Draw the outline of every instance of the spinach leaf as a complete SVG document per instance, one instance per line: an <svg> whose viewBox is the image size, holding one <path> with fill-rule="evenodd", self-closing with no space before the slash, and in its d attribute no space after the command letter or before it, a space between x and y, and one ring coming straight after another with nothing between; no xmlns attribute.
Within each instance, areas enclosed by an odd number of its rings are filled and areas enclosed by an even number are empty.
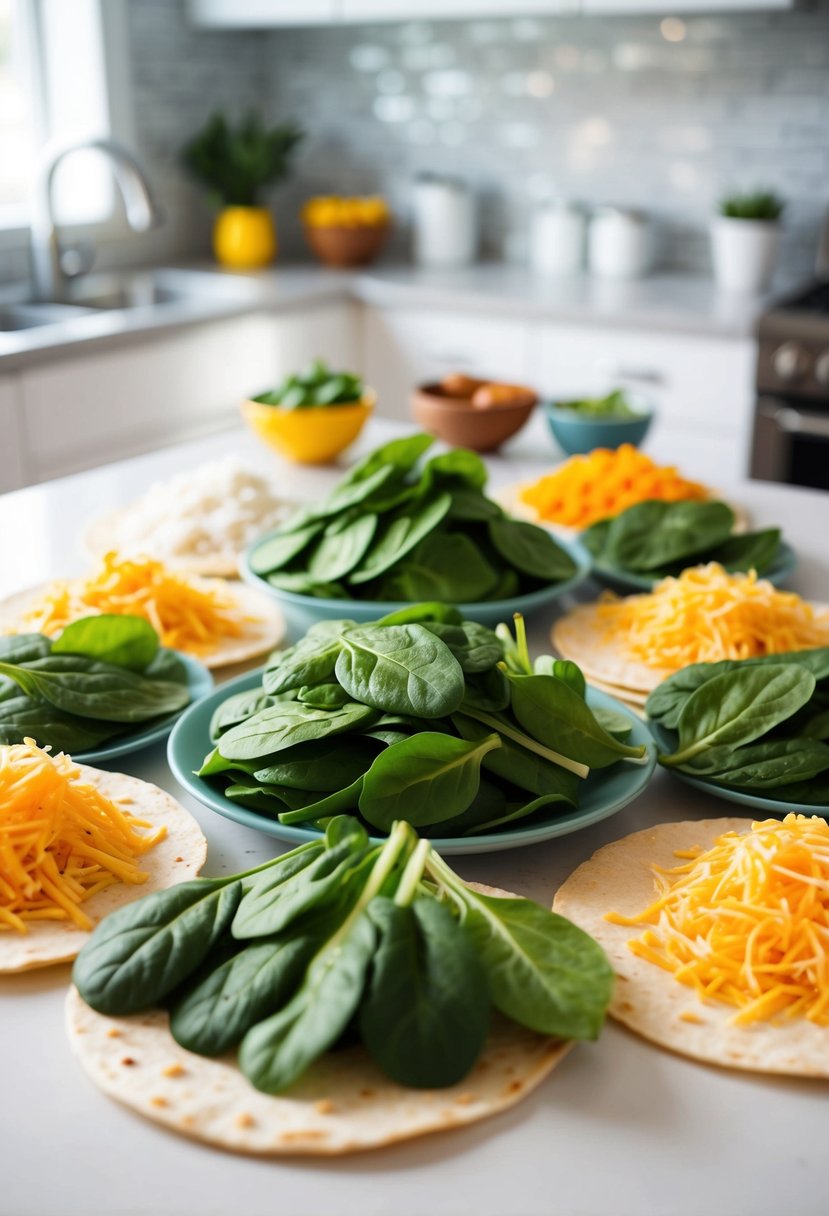
<svg viewBox="0 0 829 1216"><path fill-rule="evenodd" d="M310 632L294 646L283 652L274 655L263 673L262 685L265 692L274 695L307 685L314 685L330 681L334 674L336 661L342 647L340 634L314 634Z"/></svg>
<svg viewBox="0 0 829 1216"><path fill-rule="evenodd" d="M464 696L464 677L460 665L445 645L421 624L385 626L370 625L348 631L342 638L343 648L336 659L335 673L339 682L356 701L389 713L403 713L425 718L444 717L458 708Z"/></svg>
<svg viewBox="0 0 829 1216"><path fill-rule="evenodd" d="M623 741L629 737L632 731L633 724L629 716L622 711L598 707L593 710L594 716L599 724L606 732Z"/></svg>
<svg viewBox="0 0 829 1216"><path fill-rule="evenodd" d="M562 804L569 804L569 799L560 793L552 793L539 796L529 802L514 804L509 807L505 813L491 819L482 821L469 827L463 834L467 835L482 834L531 817L539 811L553 805Z"/></svg>
<svg viewBox="0 0 829 1216"><path fill-rule="evenodd" d="M363 482L386 467L391 467L398 481L413 469L423 455L434 443L434 437L421 433L390 441L371 452L352 468L342 484L349 485Z"/></svg>
<svg viewBox="0 0 829 1216"><path fill-rule="evenodd" d="M334 815L342 815L358 809L363 782L363 775L355 779L353 783L329 794L307 802L300 808L280 813L279 818L281 823L291 825L311 822L315 823L318 819Z"/></svg>
<svg viewBox="0 0 829 1216"><path fill-rule="evenodd" d="M496 585L497 574L479 548L468 536L459 532L436 532L424 539L407 560L396 565L382 585L382 594L391 599L421 599L438 598L448 602L469 603L487 599Z"/></svg>
<svg viewBox="0 0 829 1216"><path fill-rule="evenodd" d="M379 938L359 1016L360 1031L364 1044L379 1067L398 1084L415 1088L439 1088L453 1085L468 1073L483 1048L489 1028L490 1005L486 972L473 946L447 908L425 897L404 908L396 905L390 898L376 897L366 909Z"/></svg>
<svg viewBox="0 0 829 1216"><path fill-rule="evenodd" d="M414 604L399 609L379 619L376 623L383 626L403 624L436 622L451 625L459 625L463 623L463 617L456 607L437 601L429 601Z"/></svg>
<svg viewBox="0 0 829 1216"><path fill-rule="evenodd" d="M503 518L489 521L488 532L493 545L502 558L519 572L547 582L556 582L570 578L577 572L577 565L567 552L544 529L524 521Z"/></svg>
<svg viewBox="0 0 829 1216"><path fill-rule="evenodd" d="M189 681L188 670L180 655L173 650L162 647L159 647L154 657L144 670L143 674L146 679L156 679L178 683L188 687Z"/></svg>
<svg viewBox="0 0 829 1216"><path fill-rule="evenodd" d="M321 582L337 582L346 576L361 562L377 530L378 518L377 514L362 514L355 517L346 516L329 524L307 558L307 571L311 578Z"/></svg>
<svg viewBox="0 0 829 1216"><path fill-rule="evenodd" d="M299 595L306 595L319 598L348 600L349 596L344 587L337 583L321 583L306 572L302 571L281 571L267 576L268 583L280 590Z"/></svg>
<svg viewBox="0 0 829 1216"><path fill-rule="evenodd" d="M359 805L361 815L373 826L389 832L396 820L404 819L416 827L429 825L459 814L470 805L479 787L481 762L486 754L501 745L500 737L493 733L481 741L471 742L432 732L424 732L389 747L376 758L364 778Z"/></svg>
<svg viewBox="0 0 829 1216"><path fill-rule="evenodd" d="M52 643L50 639L38 633L0 636L0 662L16 664L22 664L46 657L51 653Z"/></svg>
<svg viewBox="0 0 829 1216"><path fill-rule="evenodd" d="M468 488L452 488L452 504L446 521L480 522L503 517L504 513L497 503L485 496L482 492Z"/></svg>
<svg viewBox="0 0 829 1216"><path fill-rule="evenodd" d="M271 763L255 770L256 780L265 783L271 783L301 790L333 792L351 783L367 770L379 749L367 739L349 735L300 745L276 755Z"/></svg>
<svg viewBox="0 0 829 1216"><path fill-rule="evenodd" d="M310 544L322 531L324 524L320 521L313 521L296 530L286 531L284 527L264 538L253 550L249 559L251 570L256 574L262 576L282 570Z"/></svg>
<svg viewBox="0 0 829 1216"><path fill-rule="evenodd" d="M196 970L212 948L228 930L242 895L242 886L238 881L223 879L197 879L159 892L116 910L103 919L77 957L73 970L73 981L85 1001L98 1012L115 1016L136 1013L155 1005Z"/></svg>
<svg viewBox="0 0 829 1216"><path fill-rule="evenodd" d="M168 681L149 679L135 672L79 656L51 654L43 658L32 660L25 667L0 662L0 675L8 676L29 696L45 700L60 709L79 716L120 723L134 723L176 712L189 704L189 691L182 685Z"/></svg>
<svg viewBox="0 0 829 1216"><path fill-rule="evenodd" d="M647 752L644 746L632 747L624 744L604 730L580 695L557 677L533 676L510 676L512 695L512 711L519 724L538 742L592 768L602 768L614 763L621 757L641 760Z"/></svg>
<svg viewBox="0 0 829 1216"><path fill-rule="evenodd" d="M601 557L617 568L640 572L654 571L695 555L701 555L727 539L734 525L734 513L725 503L688 501L672 502L650 500L633 505L614 518L610 523Z"/></svg>
<svg viewBox="0 0 829 1216"><path fill-rule="evenodd" d="M364 559L350 575L348 580L352 585L364 583L376 578L398 562L418 544L422 538L435 529L446 515L451 505L451 495L447 492L442 492L413 509L405 508L384 521L378 539Z"/></svg>
<svg viewBox="0 0 829 1216"><path fill-rule="evenodd" d="M540 675L553 675L565 684L581 698L584 699L586 692L586 683L584 675L578 665L569 660L554 659L550 656L542 656L534 663L533 674ZM543 662L546 658L550 662Z"/></svg>
<svg viewBox="0 0 829 1216"><path fill-rule="evenodd" d="M428 479L428 484L439 485L458 483L473 490L480 491L485 487L488 477L486 466L478 454L467 449L456 448L433 457L423 467L424 476ZM453 491L458 487L452 486Z"/></svg>
<svg viewBox="0 0 829 1216"><path fill-rule="evenodd" d="M303 983L288 1005L272 1016L249 1030L242 1041L239 1053L239 1063L243 1073L255 1088L268 1093L284 1092L304 1072L310 1063L336 1043L356 1012L363 992L367 972L376 947L376 933L372 921L364 913L351 920L323 947L310 964Z"/></svg>
<svg viewBox="0 0 829 1216"><path fill-rule="evenodd" d="M461 711L478 710L489 712L500 712L510 704L510 688L506 675L497 667L475 676L467 676L465 693L461 707Z"/></svg>
<svg viewBox="0 0 829 1216"><path fill-rule="evenodd" d="M332 709L341 709L349 699L348 694L337 682L302 686L297 693L297 701L319 708Z"/></svg>
<svg viewBox="0 0 829 1216"><path fill-rule="evenodd" d="M424 627L441 639L458 661L466 675L485 672L495 667L503 656L503 648L501 642L493 631L475 622L467 621L460 625L453 625L440 622L424 622Z"/></svg>
<svg viewBox="0 0 829 1216"><path fill-rule="evenodd" d="M483 759L483 767L516 788L538 796L556 795L575 807L577 803L580 780L577 776L535 753L524 748L509 738L501 737L501 747L488 753ZM489 727L459 713L451 719L464 739L478 741L490 734Z"/></svg>
<svg viewBox="0 0 829 1216"><path fill-rule="evenodd" d="M55 752L81 753L96 748L119 733L123 728L113 723L67 714L47 702L24 696L17 696L0 701L0 744L22 743L25 737L32 737L40 747L51 746Z"/></svg>
<svg viewBox="0 0 829 1216"><path fill-rule="evenodd" d="M781 530L777 528L769 528L761 531L739 534L729 538L706 555L706 560L718 562L728 571L746 571L753 569L759 574L764 573L774 562L780 548Z"/></svg>
<svg viewBox="0 0 829 1216"><path fill-rule="evenodd" d="M248 760L268 756L299 744L343 733L373 721L377 715L368 705L349 702L339 709L325 710L295 702L280 702L263 710L226 732L218 741L218 751L227 760Z"/></svg>
<svg viewBox="0 0 829 1216"><path fill-rule="evenodd" d="M764 739L759 742L735 748L727 744L716 745L683 763L682 770L725 785L756 791L775 790L779 787L810 779L829 769L829 745L814 739Z"/></svg>
<svg viewBox="0 0 829 1216"><path fill-rule="evenodd" d="M507 806L506 794L502 788L482 776L477 793L468 807L460 814L433 825L424 830L423 835L437 839L468 834L475 830L479 824L486 823L498 818L504 814Z"/></svg>
<svg viewBox="0 0 829 1216"><path fill-rule="evenodd" d="M798 666L778 663L723 672L698 688L687 700L679 716L677 727L679 736L677 749L672 755L660 756L661 763L670 766L681 765L712 746L726 744L733 747L752 742L789 717L809 701L815 687L815 677L808 671Z"/></svg>
<svg viewBox="0 0 829 1216"><path fill-rule="evenodd" d="M72 654L84 656L138 672L143 672L151 663L159 649L159 638L151 624L142 617L128 615L103 614L79 619L69 624L52 644L52 654Z"/></svg>
<svg viewBox="0 0 829 1216"><path fill-rule="evenodd" d="M247 720L248 718L274 703L272 698L259 687L230 696L219 705L212 715L209 730L211 741L216 742L219 737L229 729Z"/></svg>

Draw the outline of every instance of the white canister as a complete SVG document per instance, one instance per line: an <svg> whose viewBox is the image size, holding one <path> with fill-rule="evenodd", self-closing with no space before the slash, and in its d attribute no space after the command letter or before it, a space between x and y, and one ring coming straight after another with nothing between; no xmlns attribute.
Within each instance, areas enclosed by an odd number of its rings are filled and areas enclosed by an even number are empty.
<svg viewBox="0 0 829 1216"><path fill-rule="evenodd" d="M612 279L635 279L645 274L649 268L651 257L651 239L650 226L647 215L637 211L613 207L602 207L595 212L590 222L588 245L588 263L590 272L598 277Z"/></svg>
<svg viewBox="0 0 829 1216"><path fill-rule="evenodd" d="M571 202L559 201L543 204L537 208L532 217L530 240L530 264L536 272L553 276L564 276L576 274L583 268L586 227L585 213L579 205Z"/></svg>
<svg viewBox="0 0 829 1216"><path fill-rule="evenodd" d="M415 262L424 266L447 267L466 265L473 261L477 250L477 222L474 198L467 185L458 179L428 176L416 179L413 200L413 249Z"/></svg>
<svg viewBox="0 0 829 1216"><path fill-rule="evenodd" d="M771 220L752 220L723 216L714 216L711 223L712 257L715 279L719 287L726 292L749 294L761 292L768 288L776 264L780 229L779 222Z"/></svg>

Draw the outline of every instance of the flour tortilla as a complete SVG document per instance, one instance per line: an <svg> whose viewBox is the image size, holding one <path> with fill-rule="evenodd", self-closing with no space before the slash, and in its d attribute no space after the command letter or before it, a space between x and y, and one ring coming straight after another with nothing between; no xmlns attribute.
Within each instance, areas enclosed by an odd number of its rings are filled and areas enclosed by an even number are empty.
<svg viewBox="0 0 829 1216"><path fill-rule="evenodd" d="M240 618L243 618L243 631L239 636L221 638L210 653L192 654L211 670L247 662L273 650L285 635L285 622L275 602L255 588L236 582L231 583L194 577L192 584L205 590L220 590L222 594L235 600ZM0 634L30 631L32 627L26 624L22 617L52 588L53 583L44 583L0 599Z"/></svg>
<svg viewBox="0 0 829 1216"><path fill-rule="evenodd" d="M745 833L751 829L751 819L729 818L664 824L628 836L602 848L568 878L555 896L554 910L573 921L602 944L618 977L609 1013L641 1036L676 1052L707 1063L734 1069L810 1077L829 1077L829 1028L812 1024L803 1018L775 1024L763 1021L743 1026L728 1025L736 1007L719 1002L701 1003L693 989L676 981L668 971L635 956L625 943L644 932L644 927L613 925L603 918L608 910L632 917L652 903L655 891L651 865L667 867L679 864L674 852L698 845L707 850L721 834L731 831ZM700 1022L682 1021L683 1014L696 1016Z"/></svg>
<svg viewBox="0 0 829 1216"><path fill-rule="evenodd" d="M598 613L598 603L580 605L556 621L551 632L552 644L559 655L578 664L590 682L598 681L608 687L617 690L616 695L625 696L627 692L645 696L674 671L673 667L653 668L629 656L620 635L613 635L606 622L601 620Z"/></svg>
<svg viewBox="0 0 829 1216"><path fill-rule="evenodd" d="M137 818L145 819L155 827L166 824L167 836L137 861L139 868L149 874L148 880L141 884L117 883L103 890L82 905L83 911L96 922L117 908L153 892L167 888L196 877L204 864L207 851L207 842L195 818L170 795L156 786L130 776L79 765L83 779L92 782L101 792ZM8 974L73 960L91 934L65 921L31 922L25 935L13 929L0 931L0 974Z"/></svg>
<svg viewBox="0 0 829 1216"><path fill-rule="evenodd" d="M144 546L149 555L163 560L169 567L206 577L238 578L239 553L229 549L218 549L210 553L185 556L175 556L153 553L151 546ZM99 562L108 552L121 550L118 539L122 522L130 513L130 508L122 508L109 512L88 524L81 537L83 551L92 562Z"/></svg>
<svg viewBox="0 0 829 1216"><path fill-rule="evenodd" d="M450 1088L430 1091L402 1088L379 1071L361 1045L331 1052L316 1062L287 1095L271 1096L255 1090L237 1067L234 1054L213 1060L190 1053L175 1043L169 1032L167 1013L159 1011L119 1019L94 1013L72 987L66 1001L66 1021L71 1047L87 1074L104 1093L168 1129L224 1149L261 1156L301 1155L330 1156L365 1150L469 1124L513 1106L544 1079L573 1045L533 1033L502 1017L495 1018L484 1052L468 1077ZM503 897L509 893L474 884L477 890Z"/></svg>

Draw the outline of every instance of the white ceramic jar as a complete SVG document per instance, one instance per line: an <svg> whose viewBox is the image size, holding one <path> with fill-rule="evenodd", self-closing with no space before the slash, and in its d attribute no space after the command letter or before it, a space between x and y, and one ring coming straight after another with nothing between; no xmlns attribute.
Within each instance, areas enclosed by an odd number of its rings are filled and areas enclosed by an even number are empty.
<svg viewBox="0 0 829 1216"><path fill-rule="evenodd" d="M712 218L711 225L712 259L716 283L723 291L742 294L755 294L763 291L768 287L776 264L779 240L780 226L776 220L753 220L717 215Z"/></svg>
<svg viewBox="0 0 829 1216"><path fill-rule="evenodd" d="M554 276L566 276L579 273L583 269L586 228L586 217L583 209L576 203L565 201L555 201L542 204L534 211L531 226L529 259L532 269L539 273Z"/></svg>
<svg viewBox="0 0 829 1216"><path fill-rule="evenodd" d="M636 279L647 273L651 260L651 237L650 224L646 214L638 211L613 207L602 207L597 209L591 218L588 241L588 262L590 273L598 277L612 279Z"/></svg>
<svg viewBox="0 0 829 1216"><path fill-rule="evenodd" d="M468 186L458 179L424 175L415 181L413 196L413 259L420 265L436 267L462 266L473 262L477 249L477 218L474 198Z"/></svg>

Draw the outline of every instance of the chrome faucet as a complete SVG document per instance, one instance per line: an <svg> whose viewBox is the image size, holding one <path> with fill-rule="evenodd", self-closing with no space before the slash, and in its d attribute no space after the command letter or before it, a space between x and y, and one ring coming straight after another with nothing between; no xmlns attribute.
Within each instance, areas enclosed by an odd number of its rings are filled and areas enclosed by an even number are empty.
<svg viewBox="0 0 829 1216"><path fill-rule="evenodd" d="M31 254L34 298L44 301L60 301L65 297L67 281L88 269L90 265L82 263L69 267L61 250L54 218L52 194L54 177L57 167L68 155L81 150L94 149L108 157L112 162L115 179L123 199L128 223L135 232L142 232L158 226L162 222L163 214L153 197L146 175L133 155L119 143L106 139L95 139L66 145L48 145L42 156L35 184L31 230Z"/></svg>

